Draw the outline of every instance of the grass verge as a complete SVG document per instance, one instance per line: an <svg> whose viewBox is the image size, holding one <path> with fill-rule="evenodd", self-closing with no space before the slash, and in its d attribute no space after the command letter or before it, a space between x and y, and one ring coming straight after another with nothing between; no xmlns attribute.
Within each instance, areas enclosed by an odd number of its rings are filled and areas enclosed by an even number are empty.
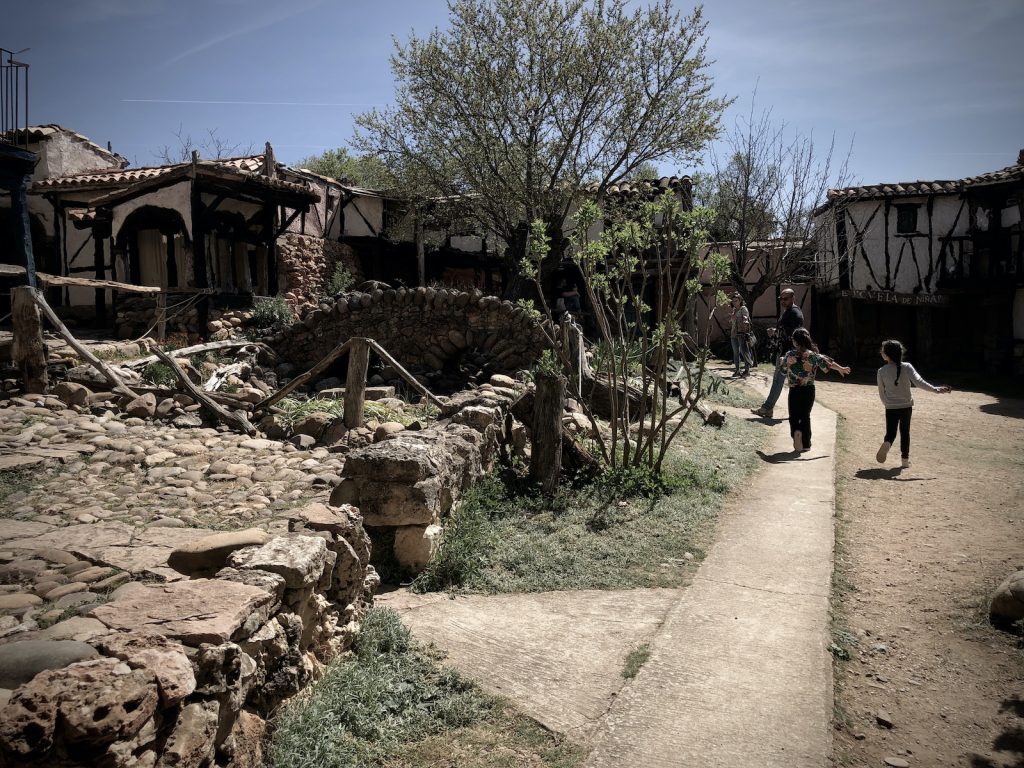
<svg viewBox="0 0 1024 768"><path fill-rule="evenodd" d="M479 690L476 685L438 664L438 657L415 643L395 612L386 608L375 608L366 617L352 657L335 662L313 689L284 706L273 722L268 765L274 768L349 768L388 766L392 768L425 768L438 765L457 765L467 768L479 768L516 765L570 768L579 764L583 755L581 748L560 740L509 709L506 703Z"/></svg>
<svg viewBox="0 0 1024 768"><path fill-rule="evenodd" d="M626 658L621 674L624 679L631 679L636 677L642 667L650 657L650 646L647 644L643 644L630 651Z"/></svg>
<svg viewBox="0 0 1024 768"><path fill-rule="evenodd" d="M712 538L715 522L726 495L752 473L758 461L755 451L768 434L757 424L731 418L723 429L704 428L697 420L686 425L666 465L667 496L649 499L650 486L626 477L621 484L602 482L579 488L562 488L554 498L546 498L524 484L521 477L508 474L489 476L463 498L455 514L448 519L437 556L413 585L420 591L451 589L491 593L679 586L686 583ZM623 484L632 486L640 495L620 495Z"/></svg>
<svg viewBox="0 0 1024 768"><path fill-rule="evenodd" d="M39 468L34 469L24 469L0 471L0 517L10 517L16 505L7 501L17 493L29 493L39 481L40 475Z"/></svg>

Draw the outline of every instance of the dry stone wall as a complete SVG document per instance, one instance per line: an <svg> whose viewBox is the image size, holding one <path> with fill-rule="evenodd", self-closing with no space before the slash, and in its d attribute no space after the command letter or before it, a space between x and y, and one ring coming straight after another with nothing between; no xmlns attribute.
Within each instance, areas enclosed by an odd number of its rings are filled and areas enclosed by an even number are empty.
<svg viewBox="0 0 1024 768"><path fill-rule="evenodd" d="M341 475L341 481L332 492L331 504L359 504L366 527L382 541L393 541L393 557L402 568L412 571L420 570L433 557L446 519L462 493L493 468L499 447L506 439L505 422L511 402L518 396L514 382L506 377L496 376L491 383L459 394L448 401L437 424L425 430L397 432L380 442L350 452Z"/></svg>
<svg viewBox="0 0 1024 768"><path fill-rule="evenodd" d="M370 544L357 509L311 504L290 514L289 533L275 536L257 529L216 534L190 542L173 553L167 562L190 578L158 584L126 583L87 617L76 617L0 647L0 665L4 686L15 689L0 711L0 764L56 767L167 768L171 766L253 768L261 766L265 718L281 703L317 677L325 663L349 648L379 580L369 562Z"/></svg>
<svg viewBox="0 0 1024 768"><path fill-rule="evenodd" d="M361 280L358 260L354 251L350 246L333 241L294 233L287 233L277 241L279 279L280 291L293 307L316 301L317 297L324 295L337 265L342 264L357 280Z"/></svg>
<svg viewBox="0 0 1024 768"><path fill-rule="evenodd" d="M300 322L268 339L270 345L283 357L302 367L312 367L338 344L354 336L374 338L404 366L415 373L441 370L457 362L462 356L471 354L483 359L482 367L490 373L513 372L533 365L545 347L544 335L539 325L524 309L478 291L467 292L419 287L410 289L376 289L368 293L350 292L332 303L323 303Z"/></svg>

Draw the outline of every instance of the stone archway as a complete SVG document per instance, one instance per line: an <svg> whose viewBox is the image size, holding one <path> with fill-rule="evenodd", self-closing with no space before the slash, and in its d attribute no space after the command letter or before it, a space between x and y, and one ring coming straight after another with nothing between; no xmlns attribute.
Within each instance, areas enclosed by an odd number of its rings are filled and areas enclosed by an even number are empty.
<svg viewBox="0 0 1024 768"><path fill-rule="evenodd" d="M526 310L492 296L485 296L479 291L467 292L419 287L411 289L378 289L368 293L350 293L310 313L300 322L268 339L270 345L283 357L303 368L312 367L338 344L354 336L374 338L401 363L414 372L439 371L454 364L462 355L474 354L490 372L509 372L528 367L538 359L546 344L541 326Z"/></svg>

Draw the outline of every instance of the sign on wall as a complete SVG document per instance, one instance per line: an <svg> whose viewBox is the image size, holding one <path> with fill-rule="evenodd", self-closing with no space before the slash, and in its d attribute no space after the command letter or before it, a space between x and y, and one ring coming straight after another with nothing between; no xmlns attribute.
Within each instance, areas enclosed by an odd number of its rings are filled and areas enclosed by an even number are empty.
<svg viewBox="0 0 1024 768"><path fill-rule="evenodd" d="M914 306L944 306L950 303L948 295L938 294L908 294L882 290L861 290L847 289L836 292L839 297L846 297L881 303Z"/></svg>

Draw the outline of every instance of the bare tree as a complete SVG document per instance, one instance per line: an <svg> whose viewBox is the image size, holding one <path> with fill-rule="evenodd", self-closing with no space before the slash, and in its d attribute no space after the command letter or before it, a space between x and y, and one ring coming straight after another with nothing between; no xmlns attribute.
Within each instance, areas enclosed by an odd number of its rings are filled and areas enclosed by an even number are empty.
<svg viewBox="0 0 1024 768"><path fill-rule="evenodd" d="M755 91L747 115L738 119L724 137L725 152L711 155L712 173L699 178L695 190L696 200L718 211L710 229L714 245L722 252L736 251L731 255L730 282L750 307L768 288L784 283L802 282L813 278L813 208L824 200L829 187L846 186L849 182L848 165L850 151L840 160L836 159L834 134L825 149L816 144L813 135L790 130L784 121L775 121L770 108L757 113Z"/></svg>
<svg viewBox="0 0 1024 768"><path fill-rule="evenodd" d="M220 159L254 154L254 148L252 144L232 143L218 135L218 128L207 129L206 136L197 143L193 139L191 135L185 133L180 123L179 128L173 133L177 140L177 146L165 145L154 153L161 163L169 165L190 161L193 151L198 151L202 157L213 159Z"/></svg>

